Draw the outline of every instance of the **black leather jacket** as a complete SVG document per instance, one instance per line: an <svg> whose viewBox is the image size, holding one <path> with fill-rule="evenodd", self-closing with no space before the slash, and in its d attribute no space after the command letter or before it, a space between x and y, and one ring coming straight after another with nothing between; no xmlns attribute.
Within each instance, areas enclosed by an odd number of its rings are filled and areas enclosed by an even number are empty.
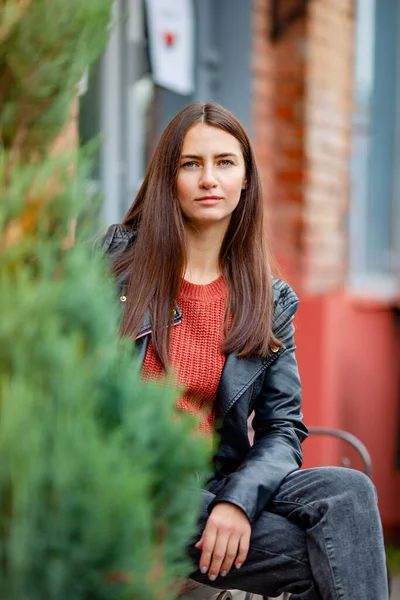
<svg viewBox="0 0 400 600"><path fill-rule="evenodd" d="M298 298L287 283L273 279L273 298L274 304L273 331L284 345L265 359L255 357L240 359L234 354L227 355L216 398L216 421L219 425L220 442L214 459L215 464L216 498L210 509L217 502L226 501L240 506L252 523L268 503L286 476L300 467L302 463L301 442L307 437L307 430L302 422L301 403L301 386L295 354L293 318L298 306ZM135 231L123 225L113 225L108 230L103 242L103 250L112 259L117 258L134 241ZM137 338L140 355L143 361L152 328L147 313ZM250 446L248 435L248 417L254 409L255 415L253 421L255 434L254 445ZM123 276L119 281L121 296L125 293L127 281ZM177 305L173 324L179 325L182 315Z"/></svg>

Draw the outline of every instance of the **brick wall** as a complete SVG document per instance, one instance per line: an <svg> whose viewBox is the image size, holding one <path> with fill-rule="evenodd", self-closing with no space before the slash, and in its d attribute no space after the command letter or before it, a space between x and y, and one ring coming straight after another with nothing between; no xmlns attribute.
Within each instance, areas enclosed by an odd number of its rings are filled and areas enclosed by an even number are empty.
<svg viewBox="0 0 400 600"><path fill-rule="evenodd" d="M274 50L269 39L270 24L269 13L269 0L253 0L253 46L252 69L253 105L253 118L252 137L262 175L267 211L267 221L268 231L274 251L276 252L275 241L272 236L275 229L273 225L273 203L275 183L274 178L274 164L276 136L276 124L274 112L275 94L275 83L276 75L275 71Z"/></svg>
<svg viewBox="0 0 400 600"><path fill-rule="evenodd" d="M346 226L349 185L350 134L353 63L353 0L319 0L310 3L308 26L305 117L306 129L307 175L304 196L303 269L306 288L314 293L337 288L344 281L347 264L347 235Z"/></svg>
<svg viewBox="0 0 400 600"><path fill-rule="evenodd" d="M349 149L351 100L353 19L352 0L310 0L306 17L295 21L275 43L269 39L270 19L270 0L254 0L253 100L254 139L264 180L269 231L273 250L286 277L294 284L311 293L319 293L337 289L343 282L346 270L346 215L349 181Z"/></svg>

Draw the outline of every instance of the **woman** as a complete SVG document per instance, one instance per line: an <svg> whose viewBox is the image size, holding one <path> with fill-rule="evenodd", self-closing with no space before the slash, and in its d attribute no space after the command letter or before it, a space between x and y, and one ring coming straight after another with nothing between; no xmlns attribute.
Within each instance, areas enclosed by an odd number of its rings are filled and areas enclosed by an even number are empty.
<svg viewBox="0 0 400 600"><path fill-rule="evenodd" d="M207 436L215 429L219 434L219 445L214 458L215 474L205 490L198 540L188 551L196 566L192 578L217 588L236 588L271 597L289 591L294 599L385 600L388 596L382 534L374 487L367 477L356 471L341 468L299 469L302 463L301 443L307 434L301 415L301 388L295 355L293 318L299 301L288 284L272 278L264 237L263 202L259 175L249 138L234 115L214 103L189 105L173 118L163 134L136 199L122 223L109 228L103 245L113 264L124 305L121 333L136 338L145 378L160 378L170 370L186 390L177 405L181 410L200 415L199 429ZM254 446L249 445L247 419L254 410Z"/></svg>

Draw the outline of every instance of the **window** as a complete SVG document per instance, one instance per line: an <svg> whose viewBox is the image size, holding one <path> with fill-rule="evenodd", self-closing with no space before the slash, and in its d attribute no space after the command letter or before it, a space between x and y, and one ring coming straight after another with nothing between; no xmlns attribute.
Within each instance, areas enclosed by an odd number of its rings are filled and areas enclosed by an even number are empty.
<svg viewBox="0 0 400 600"><path fill-rule="evenodd" d="M357 293L390 299L398 294L400 275L400 208L400 118L400 54L400 0L356 0L355 45L354 106L352 129L352 170L350 216L350 287Z"/></svg>

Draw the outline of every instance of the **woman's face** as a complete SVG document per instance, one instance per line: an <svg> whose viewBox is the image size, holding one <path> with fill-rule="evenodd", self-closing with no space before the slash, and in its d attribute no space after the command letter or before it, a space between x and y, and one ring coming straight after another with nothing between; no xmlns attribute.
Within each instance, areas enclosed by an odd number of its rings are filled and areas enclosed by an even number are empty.
<svg viewBox="0 0 400 600"><path fill-rule="evenodd" d="M221 129L204 124L198 123L190 128L184 138L177 181L177 194L182 212L188 221L200 228L218 222L228 226L232 213L238 204L242 190L245 186L245 167L243 155L239 141L235 137Z"/></svg>

